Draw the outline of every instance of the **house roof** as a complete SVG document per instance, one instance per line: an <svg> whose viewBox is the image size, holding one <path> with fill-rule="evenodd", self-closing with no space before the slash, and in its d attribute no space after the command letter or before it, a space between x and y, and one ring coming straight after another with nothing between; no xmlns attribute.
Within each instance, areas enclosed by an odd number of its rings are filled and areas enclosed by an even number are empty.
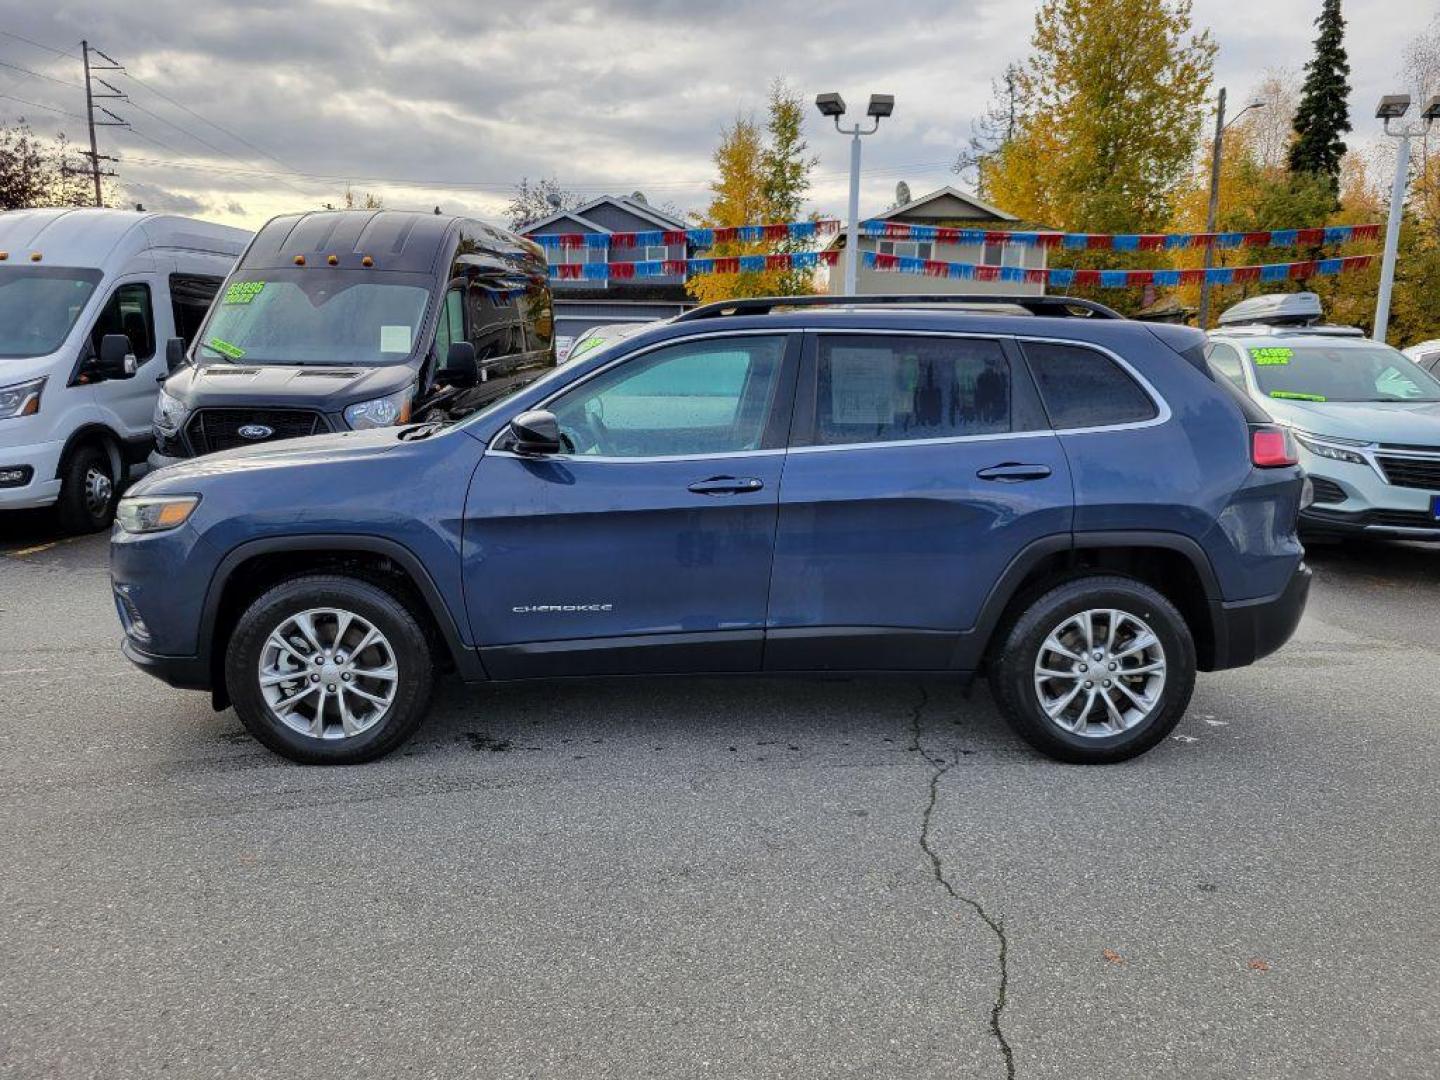
<svg viewBox="0 0 1440 1080"><path fill-rule="evenodd" d="M628 196L605 195L570 210L562 210L531 223L518 230L522 234L528 234L563 220L570 220L592 231L610 235L615 231L588 219L585 215L596 207L609 204L640 218L664 230L684 229L685 223L645 203L640 202Z"/></svg>
<svg viewBox="0 0 1440 1080"><path fill-rule="evenodd" d="M988 215L998 221L1014 222L1018 220L1015 216L983 201L976 196L962 192L952 186L946 186L873 216L871 220L903 219L910 216L926 216L916 214L917 210L924 206L947 198L959 201L981 211L981 217Z"/></svg>

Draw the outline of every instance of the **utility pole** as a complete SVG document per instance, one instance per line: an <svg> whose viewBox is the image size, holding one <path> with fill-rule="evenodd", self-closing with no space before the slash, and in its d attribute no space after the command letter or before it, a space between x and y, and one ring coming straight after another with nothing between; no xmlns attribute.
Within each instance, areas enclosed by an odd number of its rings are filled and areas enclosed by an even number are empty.
<svg viewBox="0 0 1440 1080"><path fill-rule="evenodd" d="M101 176L114 176L114 171L102 172L101 161L116 161L113 156L98 153L96 126L129 126L127 122L104 106L98 106L99 110L111 119L96 121L96 100L126 100L125 95L105 80L94 75L95 71L123 71L124 67L98 49L93 49L82 39L82 61L84 68L87 116L90 150L86 156L90 159L96 207L103 207ZM90 57L92 51L109 65L92 65ZM97 82L110 93L96 93L92 85Z"/></svg>
<svg viewBox="0 0 1440 1080"><path fill-rule="evenodd" d="M1227 90L1221 87L1218 94L1215 132L1213 144L1209 197L1206 221L1206 233L1215 233L1218 210L1224 124ZM1214 240L1205 244L1203 265L1206 272L1202 280L1197 324L1202 331L1208 327L1211 289L1208 272L1213 263Z"/></svg>

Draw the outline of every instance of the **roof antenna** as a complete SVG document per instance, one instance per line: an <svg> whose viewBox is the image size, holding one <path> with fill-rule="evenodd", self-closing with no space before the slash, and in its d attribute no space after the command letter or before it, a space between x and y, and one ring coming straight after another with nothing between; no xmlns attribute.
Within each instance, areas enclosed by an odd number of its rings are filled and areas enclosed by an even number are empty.
<svg viewBox="0 0 1440 1080"><path fill-rule="evenodd" d="M434 207L433 214L437 216L441 215L441 209L438 205Z"/></svg>

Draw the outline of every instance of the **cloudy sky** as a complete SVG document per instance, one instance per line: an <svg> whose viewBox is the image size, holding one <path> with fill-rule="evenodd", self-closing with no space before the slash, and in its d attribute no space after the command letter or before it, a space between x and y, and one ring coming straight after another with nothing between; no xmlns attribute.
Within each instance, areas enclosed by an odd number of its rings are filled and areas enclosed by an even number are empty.
<svg viewBox="0 0 1440 1080"><path fill-rule="evenodd" d="M1026 0L807 0L734 0L706 5L685 0L409 0L0 0L0 123L24 116L38 129L84 140L80 39L85 38L126 67L125 74L103 73L129 100L104 102L133 126L101 130L101 151L117 155L123 190L146 205L254 227L272 214L338 200L346 185L382 196L387 205L464 211L499 220L513 184L522 176L552 176L581 195L643 190L651 201L689 210L703 206L717 132L738 113L761 109L769 78L781 75L806 96L837 89L855 109L873 91L896 95L896 113L866 145L862 212L884 209L901 178L918 194L957 180L949 168L1005 63L1026 53L1035 4ZM1218 43L1217 78L1241 101L1269 67L1298 71L1309 56L1320 0L1195 0L1196 22L1211 29ZM1438 0L1346 0L1356 142L1374 139L1373 102L1392 87L1406 42L1440 13ZM813 207L829 214L844 210L849 144L815 117L807 134L817 154Z"/></svg>

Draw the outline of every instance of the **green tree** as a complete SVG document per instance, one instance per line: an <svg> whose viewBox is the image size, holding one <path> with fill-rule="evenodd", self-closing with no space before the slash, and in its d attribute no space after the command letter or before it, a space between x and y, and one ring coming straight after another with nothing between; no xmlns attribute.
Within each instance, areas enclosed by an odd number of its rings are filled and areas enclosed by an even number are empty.
<svg viewBox="0 0 1440 1080"><path fill-rule="evenodd" d="M52 206L87 206L93 204L94 190L88 174L76 167L77 163L72 161L68 142L63 134L47 141L35 135L23 117L16 125L0 128L0 210ZM112 190L106 197L107 204L113 200Z"/></svg>
<svg viewBox="0 0 1440 1080"><path fill-rule="evenodd" d="M1043 0L1035 18L1031 54L1015 76L1013 94L1018 113L1012 136L979 163L980 187L986 198L1026 220L1066 229L1099 232L1153 231L1169 220L1174 192L1188 174L1203 118L1200 106L1209 93L1215 48L1208 31L1194 32L1191 0Z"/></svg>
<svg viewBox="0 0 1440 1080"><path fill-rule="evenodd" d="M792 222L800 219L810 186L810 173L819 158L808 154L808 145L804 139L804 106L802 98L781 79L777 78L770 83L768 116L766 127L768 141L761 153L762 192L765 205L764 220L768 223ZM804 270L780 271L774 285L779 295L802 295L814 292L814 273ZM770 249L777 253L800 253L811 247L807 241L787 238L772 245Z"/></svg>
<svg viewBox="0 0 1440 1080"><path fill-rule="evenodd" d="M1338 192L1340 168L1346 149L1342 136L1351 129L1348 113L1349 75L1350 69L1343 41L1345 25L1339 0L1323 0L1322 10L1315 22L1319 30L1312 59L1306 66L1306 75L1294 121L1295 139L1289 152L1289 168L1294 173L1316 173L1328 176L1332 192Z"/></svg>

